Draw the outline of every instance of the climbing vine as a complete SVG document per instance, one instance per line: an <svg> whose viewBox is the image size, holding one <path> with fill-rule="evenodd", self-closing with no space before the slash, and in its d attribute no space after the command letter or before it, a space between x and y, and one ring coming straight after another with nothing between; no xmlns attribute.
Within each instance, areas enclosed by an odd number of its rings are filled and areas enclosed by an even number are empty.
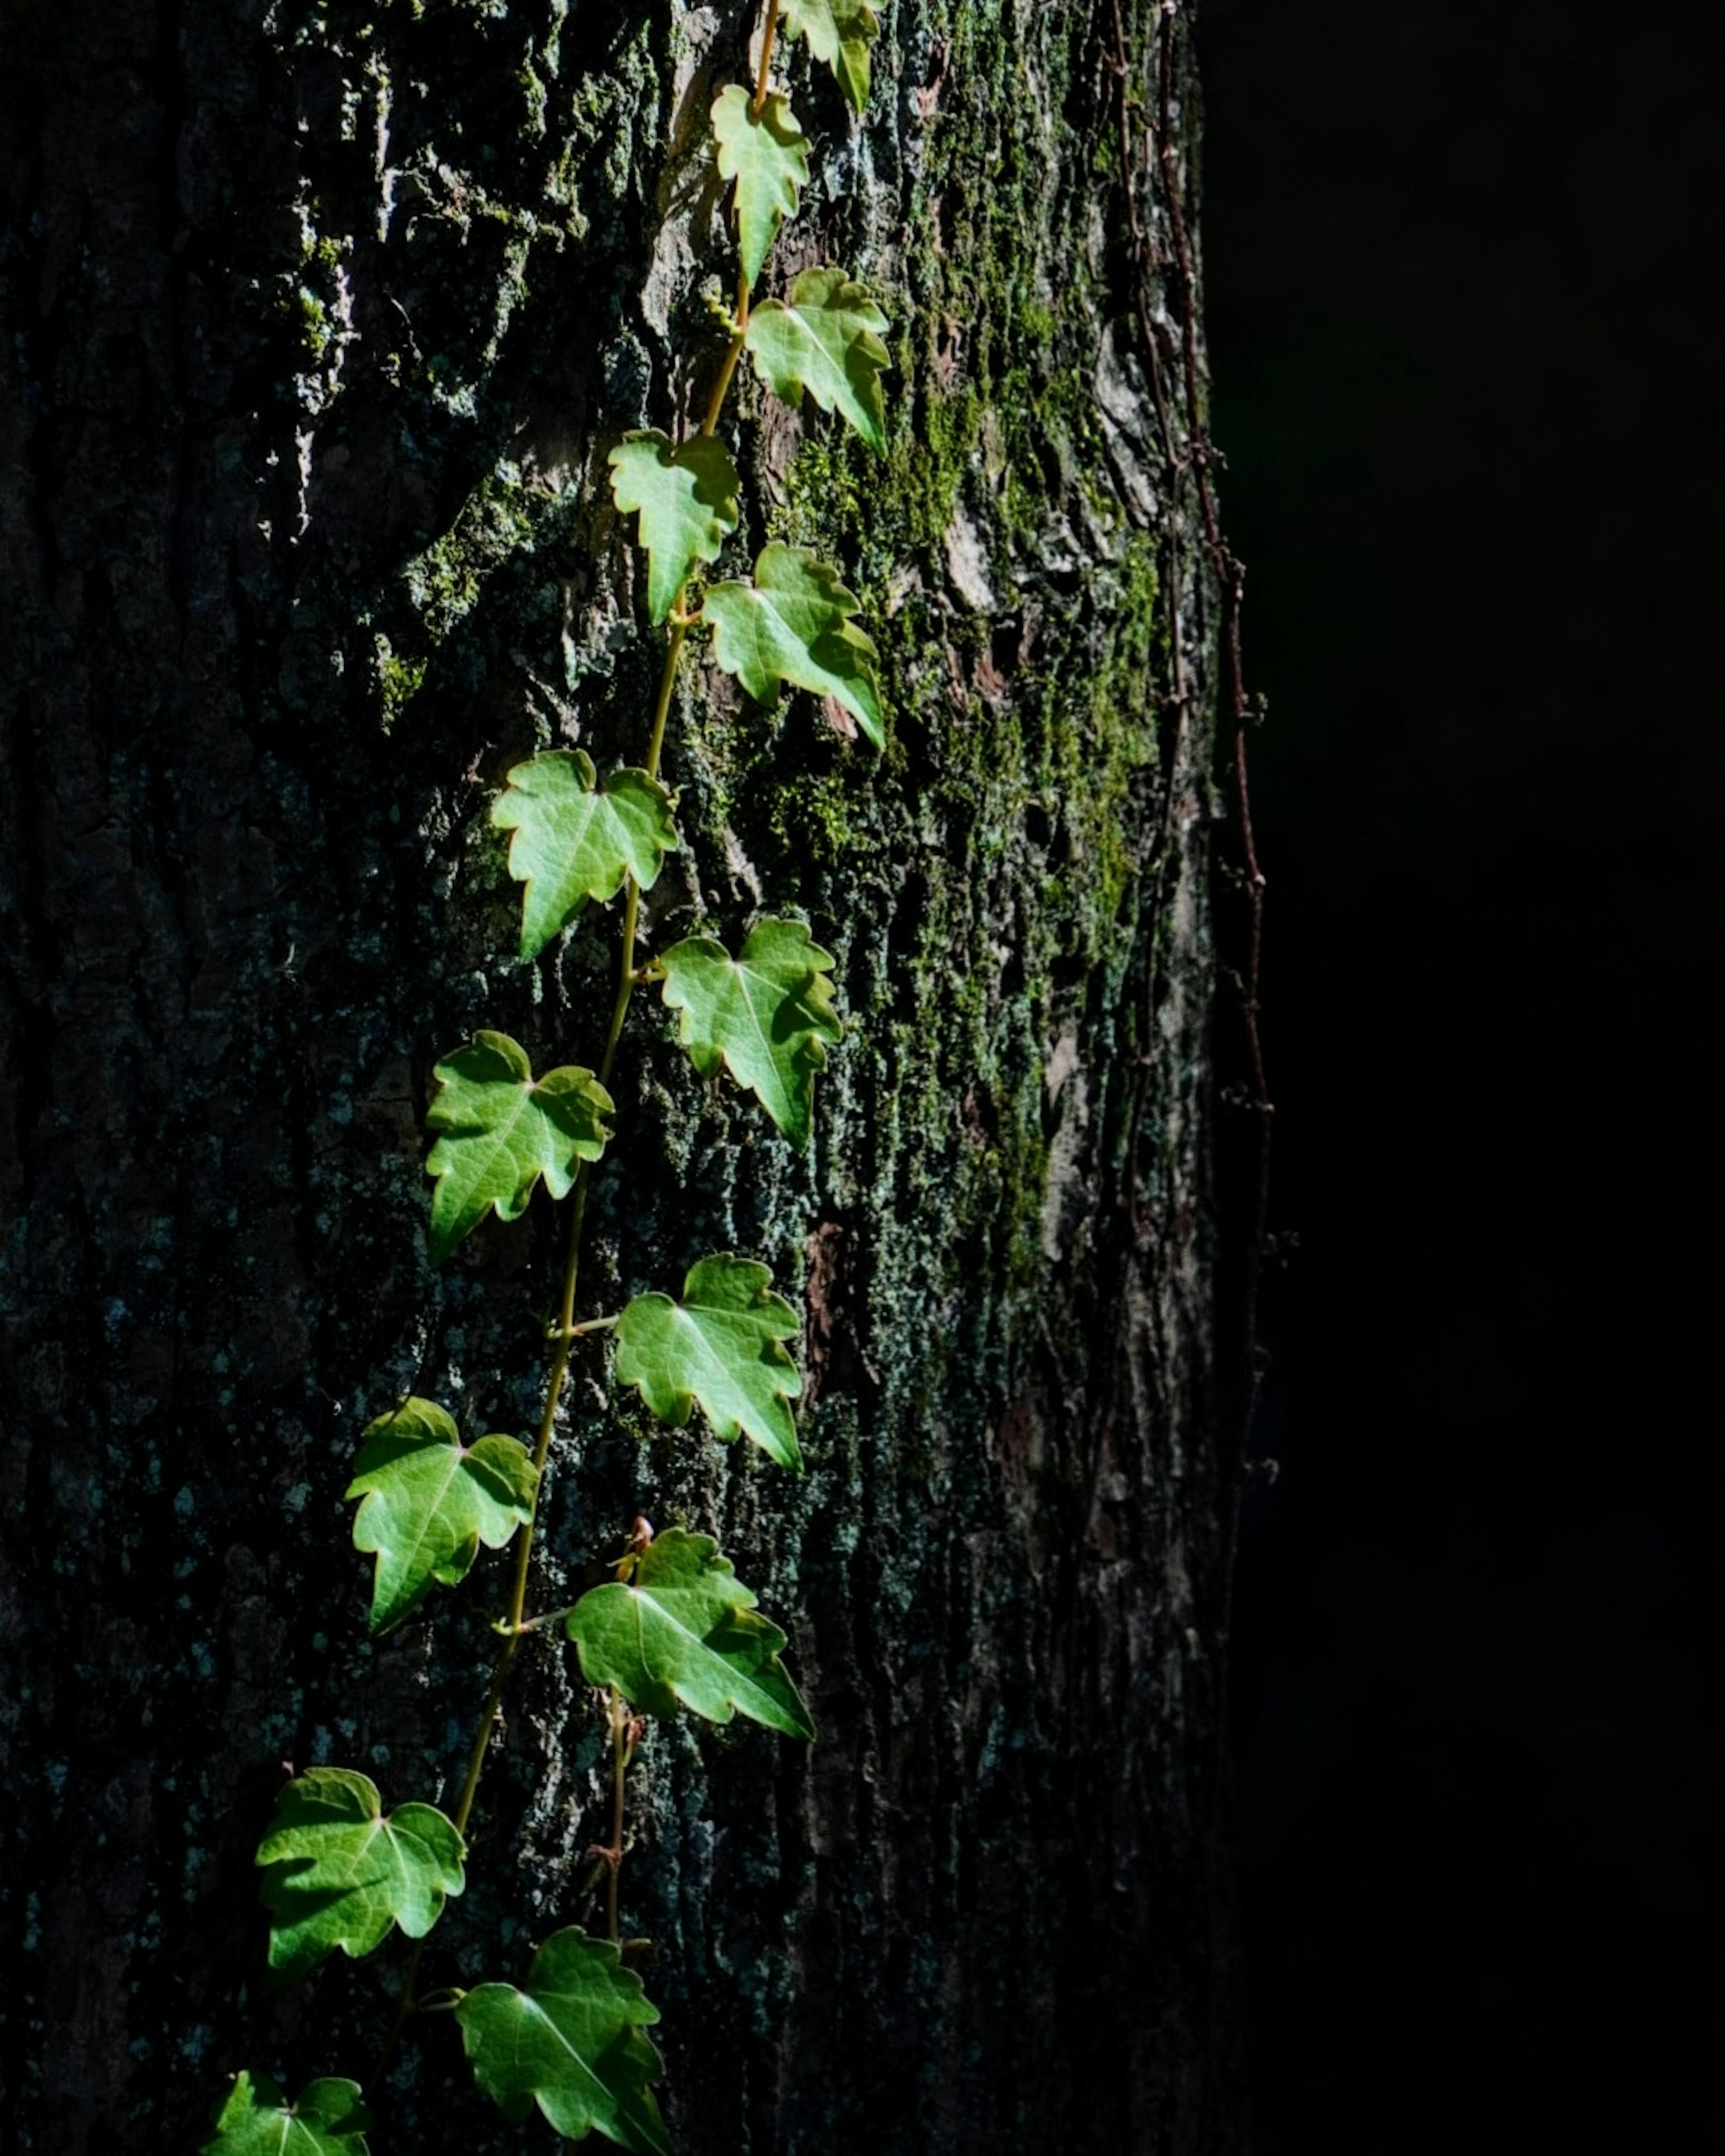
<svg viewBox="0 0 1725 2156"><path fill-rule="evenodd" d="M674 1429L699 1410L719 1440L748 1439L780 1467L799 1472L794 1314L763 1265L728 1251L700 1259L675 1292L641 1293L617 1312L580 1317L583 1217L592 1177L608 1152L619 1111L610 1085L637 991L656 989L699 1073L729 1073L793 1147L809 1143L816 1078L840 1034L828 955L798 921L760 917L735 952L701 934L643 957L639 902L680 843L675 795L661 778L667 727L684 660L697 643L758 702L774 701L787 686L830 698L877 747L886 732L873 645L836 571L803 548L769 542L746 574L710 580L739 523L740 475L720 430L736 372L747 357L767 393L795 406L806 395L878 449L885 445L886 319L865 287L835 267L803 269L783 298L755 299L777 237L809 180L809 143L772 67L784 39L803 39L859 113L866 103L875 17L865 0L766 0L753 83L726 85L711 105L711 154L728 196L738 264L733 299L715 305L726 340L698 430L679 440L655 429L628 434L609 454L612 494L645 553L644 608L665 649L640 763L602 773L583 751L552 750L515 767L490 814L523 892L519 957L531 963L593 911L620 901L615 998L594 1061L534 1071L527 1051L504 1033L483 1029L434 1066L429 1253L440 1264L485 1217L520 1218L540 1187L567 1211L566 1255L535 1442L497 1432L468 1439L438 1402L408 1397L365 1428L350 1483L355 1548L374 1558L369 1628L383 1633L467 1577L480 1546L513 1553L490 1677L453 1810L385 1797L357 1769L317 1765L289 1779L257 1853L272 1970L295 1979L334 1953L368 1956L397 1933L413 1943L378 2071L418 2020L452 2014L477 2083L512 2122L537 2112L564 2138L595 2133L638 2153L671 2148L654 2092L661 2061L645 2031L659 2017L622 1945L619 1897L629 1768L649 1719L687 1712L722 1723L740 1714L798 1740L815 1732L781 1652L787 1643L710 1536L637 1519L622 1532L609 1578L564 1610L529 1611L533 1551L561 1400L576 1354L613 1335L612 1378ZM421 1944L466 1882L469 1826L506 1691L528 1644L562 1637L603 1704L613 1766L610 1837L592 1852L607 1893L603 1935L568 1926L545 1939L521 1978L420 1993ZM235 2075L203 2156L365 2156L369 2117L356 2081L323 2076L290 2096L264 2074Z"/></svg>

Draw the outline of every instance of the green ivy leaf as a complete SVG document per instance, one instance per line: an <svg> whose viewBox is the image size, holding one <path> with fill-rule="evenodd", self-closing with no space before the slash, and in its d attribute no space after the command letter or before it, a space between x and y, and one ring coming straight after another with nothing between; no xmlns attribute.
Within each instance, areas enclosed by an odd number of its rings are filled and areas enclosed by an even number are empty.
<svg viewBox="0 0 1725 2156"><path fill-rule="evenodd" d="M345 2079L323 2078L308 2084L296 2103L289 2104L280 2086L265 2075L240 2071L216 2119L217 2138L203 2145L200 2156L368 2156L363 2131L372 2123L361 2102L358 2085Z"/></svg>
<svg viewBox="0 0 1725 2156"><path fill-rule="evenodd" d="M635 1974L622 1967L617 1948L571 1927L548 1938L532 1960L525 1990L495 1982L467 1993L454 2010L476 2080L512 2123L525 2121L535 2102L555 2131L572 2140L594 2131L643 2156L670 2156L671 2145L649 2083L662 2071L658 2052L639 2029L660 2019Z"/></svg>
<svg viewBox="0 0 1725 2156"><path fill-rule="evenodd" d="M798 1372L781 1343L798 1332L795 1313L771 1288L768 1267L728 1254L704 1258L687 1274L681 1303L656 1292L634 1297L616 1322L618 1381L637 1387L654 1415L674 1427L684 1427L697 1399L716 1435L726 1442L744 1431L778 1463L799 1471L803 1465L790 1402L802 1388Z"/></svg>
<svg viewBox="0 0 1725 2156"><path fill-rule="evenodd" d="M679 843L670 794L644 771L620 768L598 782L591 758L580 750L548 752L514 767L490 815L494 828L514 832L509 851L509 873L525 886L520 956L531 961L589 901L608 901L631 875L643 891L653 886L665 855Z"/></svg>
<svg viewBox="0 0 1725 2156"><path fill-rule="evenodd" d="M372 1952L394 1925L412 1938L424 1937L440 1916L445 1897L463 1892L465 1843L453 1824L433 1806L411 1802L385 1815L377 1787L365 1775L343 1768L314 1768L286 1784L255 1862L266 1869L259 1894L272 1917L269 1965L285 1976L302 1974L337 1947L356 1958Z"/></svg>
<svg viewBox="0 0 1725 2156"><path fill-rule="evenodd" d="M701 1074L710 1076L725 1061L740 1083L753 1091L781 1132L800 1147L809 1139L814 1075L825 1063L826 1044L837 1044L842 1032L827 977L834 962L799 923L768 918L754 927L734 961L719 943L705 937L680 942L662 953L664 1002L680 1014L680 1037Z"/></svg>
<svg viewBox="0 0 1725 2156"><path fill-rule="evenodd" d="M832 697L855 717L875 747L884 745L884 721L874 667L878 654L871 640L850 621L858 603L834 572L809 552L774 542L764 547L756 562L753 583L728 582L711 587L706 594L702 615L713 627L715 658L759 702L773 701L783 681Z"/></svg>
<svg viewBox="0 0 1725 2156"><path fill-rule="evenodd" d="M788 33L805 37L816 59L831 68L845 95L859 115L864 109L869 95L870 66L869 44L879 33L874 8L865 0L783 0L781 23Z"/></svg>
<svg viewBox="0 0 1725 2156"><path fill-rule="evenodd" d="M805 1706L779 1660L786 1635L755 1610L756 1597L739 1582L712 1538L673 1527L654 1539L641 1553L630 1584L619 1579L588 1591L569 1614L566 1624L589 1684L612 1686L649 1714L670 1717L680 1704L713 1722L728 1722L736 1712L786 1734L812 1739L814 1731Z"/></svg>
<svg viewBox="0 0 1725 2156"><path fill-rule="evenodd" d="M554 1199L567 1194L579 1161L598 1159L609 1136L601 1120L614 1109L611 1097L588 1069L560 1067L535 1081L526 1055L511 1038L482 1029L468 1045L434 1069L441 1090L427 1114L428 1128L440 1134L428 1157L427 1172L436 1179L431 1211L430 1255L437 1264L493 1209L506 1221L521 1217L542 1174Z"/></svg>
<svg viewBox="0 0 1725 2156"><path fill-rule="evenodd" d="M884 403L879 375L891 363L882 336L889 326L886 317L863 287L834 268L811 268L797 276L788 301L766 300L749 316L745 341L763 383L783 401L795 407L805 389L825 411L837 410L870 447L880 452L886 449Z"/></svg>
<svg viewBox="0 0 1725 2156"><path fill-rule="evenodd" d="M526 1449L511 1435L491 1435L465 1448L452 1419L436 1404L412 1396L390 1414L371 1422L365 1430L347 1499L363 1498L352 1531L356 1549L377 1554L369 1628L374 1634L393 1625L413 1609L435 1582L452 1587L467 1575L480 1543L501 1549L531 1517L536 1476Z"/></svg>
<svg viewBox="0 0 1725 2156"><path fill-rule="evenodd" d="M640 515L639 541L649 551L649 613L655 623L665 621L696 563L713 561L738 518L738 476L728 451L714 436L696 434L676 448L663 433L653 430L629 434L609 456L614 499L620 511Z"/></svg>
<svg viewBox="0 0 1725 2156"><path fill-rule="evenodd" d="M782 223L796 213L800 189L809 180L809 151L806 140L783 93L769 92L757 116L749 91L733 84L721 91L711 109L718 171L724 181L735 182L741 260L746 284L754 285Z"/></svg>

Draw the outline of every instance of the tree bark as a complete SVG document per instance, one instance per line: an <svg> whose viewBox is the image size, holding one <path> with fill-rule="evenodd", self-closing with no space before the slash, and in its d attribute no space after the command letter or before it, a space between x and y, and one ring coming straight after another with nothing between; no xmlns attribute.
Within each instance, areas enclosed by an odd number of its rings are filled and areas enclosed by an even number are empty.
<svg viewBox="0 0 1725 2156"><path fill-rule="evenodd" d="M484 1024L515 1034L537 1066L596 1060L610 998L615 924L598 908L536 969L513 963L515 900L485 809L511 762L547 743L639 761L660 653L603 462L624 429L674 424L706 390L717 345L700 291L728 259L703 145L712 92L747 68L742 6L13 0L0 79L6 228L4 923L4 1637L6 2054L0 2147L64 2155L194 2148L234 2070L367 2082L378 2153L526 2146L471 2087L452 2022L428 2016L373 2087L399 1951L270 1989L252 1861L286 1764L359 1767L394 1801L449 1797L485 1686L498 1567L372 1645L343 1493L359 1429L408 1390L442 1399L472 1432L535 1423L562 1216L485 1227L437 1273L424 1260L424 1116L432 1063ZM780 1622L821 1732L812 1749L749 1728L655 1727L635 1777L624 1921L655 1942L668 2118L687 2151L1147 2150L1208 2156L1240 2145L1219 1802L1229 1473L1213 1425L1206 1155L1212 589L1186 497L1192 424L1177 360L1189 316L1166 179L1189 187L1197 129L1186 8L1141 0L886 0L861 126L798 50L787 63L817 173L769 275L829 259L867 279L892 316L890 454L742 391L742 541L811 543L839 562L882 651L892 737L879 757L804 695L765 711L696 668L667 752L689 844L651 897L651 934L796 910L834 952L850 1031L819 1086L814 1146L796 1156L732 1090L695 1079L657 1008L638 1008L617 1082L619 1139L594 1185L586 1308L604 1311L719 1248L762 1256L805 1314L804 1478L639 1414L586 1354L560 1432L533 1592L539 1609L568 1602L641 1512L713 1532ZM579 1886L605 1824L603 1725L566 1648L524 1656L475 1815L470 1887L430 1940L428 1983L521 1980L532 1942L595 1912Z"/></svg>

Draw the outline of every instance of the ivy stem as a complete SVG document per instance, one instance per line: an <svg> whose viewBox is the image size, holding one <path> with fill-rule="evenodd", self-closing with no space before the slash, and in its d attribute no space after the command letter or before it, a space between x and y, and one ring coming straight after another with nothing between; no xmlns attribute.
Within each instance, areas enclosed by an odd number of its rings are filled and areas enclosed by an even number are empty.
<svg viewBox="0 0 1725 2156"><path fill-rule="evenodd" d="M747 272L739 267L733 331L699 432L703 438L714 435L746 342L750 314L751 288ZM755 90L750 108L752 118L759 121L769 92L769 72L781 8L781 0L769 0L764 21ZM676 611L681 612L680 595Z"/></svg>
<svg viewBox="0 0 1725 2156"><path fill-rule="evenodd" d="M672 631L661 672L645 768L649 777L657 778L660 767L666 724L681 654L689 629L700 617L684 615L684 606L687 586L679 592L673 610ZM630 889L635 888L632 875L629 879Z"/></svg>
<svg viewBox="0 0 1725 2156"><path fill-rule="evenodd" d="M608 1864L607 1905L608 1936L614 1945L620 1944L619 1876L623 1856L625 1816L625 1782L629 1755L629 1738L631 1718L619 1694L614 1686L608 1691L608 1708L613 1736L614 1794L612 1837Z"/></svg>
<svg viewBox="0 0 1725 2156"><path fill-rule="evenodd" d="M727 347L699 434L705 438L714 435L738 363L745 346L748 320L749 291L740 273L737 313L738 326Z"/></svg>
<svg viewBox="0 0 1725 2156"><path fill-rule="evenodd" d="M525 1614L538 1503L562 1394L577 1338L608 1326L614 1319L576 1327L574 1313L590 1163L582 1160L573 1181L562 1289L542 1417L533 1455L535 1489L531 1512L517 1539L509 1605L501 1629L504 1635L480 1712L453 1824L465 1837L509 1675L527 1627ZM600 1085L608 1086L638 975L634 962L640 888L632 875L627 881L618 987L608 1036L597 1076ZM673 625L662 671L645 767L655 779L660 766L667 721L688 624ZM400 2010L383 2055L386 2062L403 2023L413 2008L413 1992L421 1949L416 1947L404 1984ZM618 1735L614 1842L620 1861L623 1775L626 1762L624 1733ZM612 1938L619 1937L615 1863L610 1871L609 1913ZM626 1733L628 1722L614 1690L611 1694L613 1730Z"/></svg>
<svg viewBox="0 0 1725 2156"><path fill-rule="evenodd" d="M555 1344L547 1377L544 1404L533 1455L535 1481L531 1507L517 1541L507 1614L498 1628L503 1635L479 1718L453 1823L465 1839L499 1712L521 1641L531 1630L525 1612L538 1506L562 1391L577 1338L614 1324L614 1318L574 1323L582 1238L591 1164L582 1159L574 1176L559 1318L550 1336ZM626 1772L633 1754L635 1723L619 1693L612 1686L607 1692L614 1751L612 1838L607 1854L608 1938L614 1945L620 1941L619 1875L623 1855ZM633 874L627 878L618 985L607 1040L596 1075L601 1086L609 1086L633 992L646 976L635 965L640 889ZM698 614L685 616L686 586L673 605L644 769L656 780L684 645ZM740 270L736 325L700 431L710 438L716 431L747 340L751 288ZM408 1965L396 2015L373 2073L380 2080L407 2020L417 2009L414 1989L424 1949L424 1940L416 1942ZM768 94L770 67L782 0L768 0L752 113L758 121Z"/></svg>
<svg viewBox="0 0 1725 2156"><path fill-rule="evenodd" d="M752 117L758 121L763 110L769 88L769 70L781 8L781 0L770 0L764 26L755 91L751 107Z"/></svg>
<svg viewBox="0 0 1725 2156"><path fill-rule="evenodd" d="M369 2079L372 2087L380 2082L409 2016L417 2010L413 1989L424 1950L424 1939L416 1942L410 1956L395 2015Z"/></svg>

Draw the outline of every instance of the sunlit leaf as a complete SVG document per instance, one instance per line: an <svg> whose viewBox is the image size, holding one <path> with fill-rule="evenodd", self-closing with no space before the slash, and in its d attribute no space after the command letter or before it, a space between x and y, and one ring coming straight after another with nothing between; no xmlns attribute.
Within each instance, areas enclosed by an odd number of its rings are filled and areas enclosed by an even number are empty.
<svg viewBox="0 0 1725 2156"><path fill-rule="evenodd" d="M702 614L714 631L714 656L757 701L771 702L783 682L830 696L854 716L876 747L884 742L884 720L875 672L876 647L851 621L858 603L834 572L810 552L775 542L764 547L756 562L752 583L726 582L708 588Z"/></svg>
<svg viewBox="0 0 1725 2156"><path fill-rule="evenodd" d="M531 961L576 916L588 901L608 901L631 875L644 891L656 880L665 855L679 842L670 794L644 771L619 768L598 781L593 764L583 751L547 752L511 770L506 790L493 805L490 819L495 828L514 832L508 856L511 875L525 885L520 956Z"/></svg>
<svg viewBox="0 0 1725 2156"><path fill-rule="evenodd" d="M466 1576L480 1543L499 1549L531 1517L536 1476L527 1450L512 1436L492 1434L464 1447L455 1424L439 1405L412 1396L390 1414L367 1424L346 1497L363 1499L353 1525L354 1546L377 1557L369 1628L381 1632L409 1613L434 1582L453 1586Z"/></svg>
<svg viewBox="0 0 1725 2156"><path fill-rule="evenodd" d="M216 2119L216 2138L204 2143L200 2156L368 2156L363 2132L372 2123L361 2102L358 2085L345 2079L323 2078L309 2083L295 2103L289 2103L279 2085L265 2075L240 2071Z"/></svg>
<svg viewBox="0 0 1725 2156"><path fill-rule="evenodd" d="M660 2019L634 1974L621 1965L618 1948L570 1927L548 1938L533 1958L525 1989L493 1982L467 1993L454 2009L476 2081L513 2123L526 2120L535 2103L555 2131L572 2141L594 2131L643 2156L670 2156L671 2146L649 2084L662 2071L658 2052L639 2030Z"/></svg>
<svg viewBox="0 0 1725 2156"><path fill-rule="evenodd" d="M639 514L640 543L649 551L649 612L655 623L665 621L696 564L714 560L738 516L738 477L728 451L714 436L696 434L676 448L660 431L631 432L609 454L614 500L620 511Z"/></svg>
<svg viewBox="0 0 1725 2156"><path fill-rule="evenodd" d="M806 1707L779 1660L786 1636L754 1609L756 1596L741 1584L711 1537L671 1527L649 1543L639 1557L631 1580L609 1582L584 1594L567 1619L567 1633L578 1646L583 1673L590 1685L614 1686L633 1705L650 1714L670 1717L681 1705L716 1722L729 1722L736 1712L787 1734L811 1738L814 1732Z"/></svg>
<svg viewBox="0 0 1725 2156"><path fill-rule="evenodd" d="M741 260L746 281L752 287L759 275L782 222L796 213L800 190L809 177L807 141L784 94L769 91L757 116L747 90L732 84L721 92L711 110L718 171L724 180L735 182Z"/></svg>
<svg viewBox="0 0 1725 2156"><path fill-rule="evenodd" d="M801 1389L800 1376L782 1343L797 1334L798 1321L789 1305L770 1290L770 1275L766 1266L728 1254L704 1258L687 1275L681 1302L656 1292L637 1296L626 1306L616 1325L618 1380L637 1387L652 1413L674 1428L685 1425L697 1399L717 1438L729 1441L744 1431L779 1464L800 1471L802 1461L790 1401Z"/></svg>
<svg viewBox="0 0 1725 2156"><path fill-rule="evenodd" d="M259 1891L271 1916L269 1964L284 1975L300 1975L337 1948L356 1958L372 1953L394 1925L415 1939L429 1932L441 1913L445 1897L462 1893L465 1844L453 1824L433 1806L412 1802L386 1815L376 1786L365 1775L344 1768L313 1768L289 1783L279 1795L276 1815L255 1859L266 1870Z"/></svg>
<svg viewBox="0 0 1725 2156"><path fill-rule="evenodd" d="M431 1212L430 1255L438 1263L492 1209L505 1221L521 1217L541 1176L553 1198L562 1199L572 1186L578 1162L598 1158L609 1135L601 1119L614 1111L612 1098L588 1069L561 1067L535 1081L526 1053L507 1035L482 1029L470 1045L434 1067L440 1090L427 1114L428 1128L439 1134L428 1158L427 1170L436 1179Z"/></svg>
<svg viewBox="0 0 1725 2156"><path fill-rule="evenodd" d="M686 939L662 953L664 1001L680 1014L680 1036L701 1075L711 1075L724 1061L739 1082L754 1091L780 1131L800 1147L809 1137L814 1075L825 1065L826 1045L838 1043L841 1030L828 977L834 962L799 923L768 918L752 928L735 960L716 941L704 937Z"/></svg>
<svg viewBox="0 0 1725 2156"><path fill-rule="evenodd" d="M852 107L860 114L867 101L870 80L870 43L879 34L875 10L865 0L783 0L782 25L788 33L805 37L816 59L829 66Z"/></svg>
<svg viewBox="0 0 1725 2156"><path fill-rule="evenodd" d="M883 451L886 445L884 406L880 376L891 362L882 336L889 324L865 289L834 268L811 268L797 276L788 301L765 300L749 316L745 341L762 381L779 398L795 407L805 389L824 409L838 411L872 448Z"/></svg>

